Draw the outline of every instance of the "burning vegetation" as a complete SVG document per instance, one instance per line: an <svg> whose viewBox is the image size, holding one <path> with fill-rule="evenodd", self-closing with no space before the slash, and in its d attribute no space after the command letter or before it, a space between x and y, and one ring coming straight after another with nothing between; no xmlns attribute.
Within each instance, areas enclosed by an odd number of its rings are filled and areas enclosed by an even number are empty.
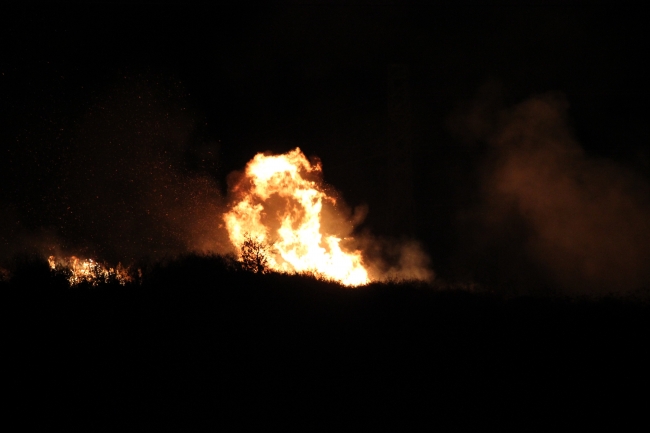
<svg viewBox="0 0 650 433"><path fill-rule="evenodd" d="M276 155L257 154L247 165L244 174L232 190L237 200L223 217L231 241L240 252L240 259L245 261L252 253L250 247L261 244L268 245L264 255L264 269L288 273L309 273L339 282L348 286L358 286L371 282L360 251L344 247L346 239L334 231L343 232L342 218L336 211L336 199L327 194L321 180L321 163L310 163L300 149L296 148L286 154ZM329 230L325 226L323 219L324 206L328 206L328 213L333 221L327 221Z"/></svg>
<svg viewBox="0 0 650 433"><path fill-rule="evenodd" d="M82 259L75 256L71 256L66 258L57 258L54 256L48 256L48 263L51 270L56 273L60 273L66 276L71 286L74 286L84 282L96 287L99 283L109 283L115 281L122 285L125 285L133 280L129 273L129 269L118 263L117 267L113 268L104 263L101 263L92 259Z"/></svg>

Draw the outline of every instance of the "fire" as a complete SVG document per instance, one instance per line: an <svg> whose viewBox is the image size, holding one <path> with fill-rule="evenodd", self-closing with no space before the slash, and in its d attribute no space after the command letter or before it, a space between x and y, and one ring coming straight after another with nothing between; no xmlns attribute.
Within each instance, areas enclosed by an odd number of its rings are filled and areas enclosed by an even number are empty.
<svg viewBox="0 0 650 433"><path fill-rule="evenodd" d="M311 164L300 149L297 148L285 154L277 155L258 154L247 164L244 176L234 189L239 199L224 216L229 239L240 252L245 242L252 240L260 245L267 245L266 253L267 267L273 271L291 273L310 273L334 280L349 286L363 285L370 282L360 251L347 252L341 245L342 238L326 232L323 227L323 202L336 203L335 199L327 195L319 180L322 171L320 163Z"/></svg>
<svg viewBox="0 0 650 433"><path fill-rule="evenodd" d="M132 279L127 269L123 267L120 263L114 268L98 262L92 259L82 259L72 256L65 258L57 258L54 256L48 256L48 262L52 271L65 273L71 286L86 282L94 286L100 283L107 283L114 279L122 285L132 281Z"/></svg>

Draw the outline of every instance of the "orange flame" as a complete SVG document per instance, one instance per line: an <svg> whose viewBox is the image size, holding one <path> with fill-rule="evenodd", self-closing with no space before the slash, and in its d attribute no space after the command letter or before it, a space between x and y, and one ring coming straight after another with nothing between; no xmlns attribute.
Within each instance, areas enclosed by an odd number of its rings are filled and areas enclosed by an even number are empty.
<svg viewBox="0 0 650 433"><path fill-rule="evenodd" d="M65 258L57 258L54 256L48 256L48 262L51 270L57 272L63 272L68 276L68 280L71 286L86 282L94 286L100 283L106 283L114 279L122 285L132 281L127 268L124 268L119 262L116 268L109 267L92 259L82 259L72 256Z"/></svg>
<svg viewBox="0 0 650 433"><path fill-rule="evenodd" d="M319 163L311 165L301 150L297 148L285 154L271 155L257 154L246 166L244 177L234 189L240 198L223 217L232 243L240 251L246 241L252 239L269 247L267 252L268 266L272 271L292 273L310 273L334 280L350 287L370 283L368 273L363 264L360 251L346 252L341 245L342 238L323 232L322 221L323 200L335 204L335 199L328 196L318 181L310 179L320 179L321 167Z"/></svg>

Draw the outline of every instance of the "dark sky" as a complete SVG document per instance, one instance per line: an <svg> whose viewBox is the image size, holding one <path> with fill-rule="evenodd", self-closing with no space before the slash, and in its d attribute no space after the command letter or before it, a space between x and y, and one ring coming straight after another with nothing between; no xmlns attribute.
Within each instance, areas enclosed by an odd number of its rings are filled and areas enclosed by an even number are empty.
<svg viewBox="0 0 650 433"><path fill-rule="evenodd" d="M431 257L434 270L443 277L472 279L504 286L526 284L578 286L606 280L612 288L621 274L635 276L621 284L637 288L646 284L647 247L629 244L648 239L647 183L650 172L650 142L645 17L637 10L607 6L559 5L541 2L512 5L431 6L287 4L246 8L148 4L136 6L126 2L93 5L4 8L0 65L0 225L7 252L26 239L49 237L71 249L84 245L92 251L119 258L198 247L196 237L213 236L212 217L225 200L227 176L260 151L284 152L299 145L307 155L322 159L325 180L339 191L351 207L367 205L370 213L360 229L391 237L409 236L419 239ZM600 249L627 252L636 264L592 252ZM612 270L615 276L599 274L602 267ZM396 70L407 72L395 85Z"/></svg>

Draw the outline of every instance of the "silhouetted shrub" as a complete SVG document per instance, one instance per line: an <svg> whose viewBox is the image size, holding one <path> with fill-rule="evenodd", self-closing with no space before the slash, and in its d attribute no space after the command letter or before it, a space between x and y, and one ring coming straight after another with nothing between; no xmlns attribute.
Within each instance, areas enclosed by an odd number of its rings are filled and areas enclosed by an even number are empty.
<svg viewBox="0 0 650 433"><path fill-rule="evenodd" d="M241 260L243 269L257 273L266 273L269 271L268 266L268 257L271 251L271 246L265 242L252 238L250 234L245 233L245 240L241 247Z"/></svg>

